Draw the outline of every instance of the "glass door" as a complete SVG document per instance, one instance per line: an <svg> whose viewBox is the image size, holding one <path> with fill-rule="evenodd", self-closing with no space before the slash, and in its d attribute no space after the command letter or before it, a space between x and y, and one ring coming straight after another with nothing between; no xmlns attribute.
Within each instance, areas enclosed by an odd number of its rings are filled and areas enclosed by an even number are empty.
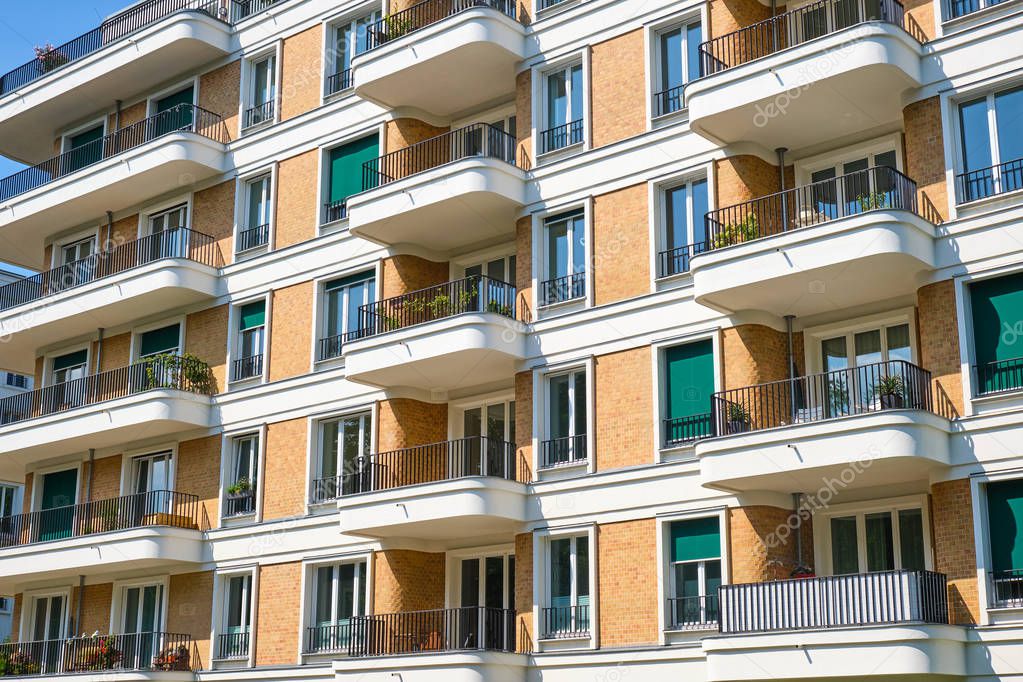
<svg viewBox="0 0 1023 682"><path fill-rule="evenodd" d="M221 638L221 645L218 653L221 658L241 658L247 656L249 651L251 575L238 575L229 577L227 588L227 600L224 629L225 637Z"/></svg>
<svg viewBox="0 0 1023 682"><path fill-rule="evenodd" d="M82 285L93 280L95 273L96 260L94 254L96 250L94 236L61 247L61 271L55 281L51 281L50 285L59 290Z"/></svg>
<svg viewBox="0 0 1023 682"><path fill-rule="evenodd" d="M460 564L459 625L457 644L458 648L476 648L481 641L486 648L493 649L508 647L514 640L512 619L504 616L514 608L515 596L514 555L498 555L478 558L463 559Z"/></svg>
<svg viewBox="0 0 1023 682"><path fill-rule="evenodd" d="M39 658L40 672L47 674L52 674L60 671L60 664L62 659L63 641L66 635L65 629L66 619L66 599L64 595L35 597L33 611L32 640L40 647Z"/></svg>
<svg viewBox="0 0 1023 682"><path fill-rule="evenodd" d="M462 426L466 453L462 465L462 475L469 476L489 475L509 478L513 472L513 462L508 461L508 455L514 442L515 401L486 404L465 409L463 413L463 422Z"/></svg>
<svg viewBox="0 0 1023 682"><path fill-rule="evenodd" d="M49 412L58 412L83 405L87 398L87 365L88 353L86 349L72 353L55 357L52 362L50 387L47 403L43 408Z"/></svg>
<svg viewBox="0 0 1023 682"><path fill-rule="evenodd" d="M194 118L192 106L194 102L194 91L191 86L176 93L164 97L155 103L156 116L152 123L150 134L152 138L158 137L179 130L189 130L192 126Z"/></svg>
<svg viewBox="0 0 1023 682"><path fill-rule="evenodd" d="M159 523L158 515L172 513L171 485L172 477L172 454L165 452L135 458L132 463L133 488L135 495L129 508L132 513L136 525L144 525L148 523Z"/></svg>
<svg viewBox="0 0 1023 682"><path fill-rule="evenodd" d="M188 206L183 204L149 216L147 240L148 248L140 249L141 263L148 263L163 258L183 258L188 256L188 251L186 234Z"/></svg>
<svg viewBox="0 0 1023 682"><path fill-rule="evenodd" d="M831 568L834 575L900 570L926 570L924 532L922 512L920 508L901 509L837 516L830 518Z"/></svg>
<svg viewBox="0 0 1023 682"><path fill-rule="evenodd" d="M346 649L353 644L353 637L364 633L355 632L353 620L364 615L366 610L365 590L366 582L366 562L356 562L343 564L317 567L316 571L315 600L313 617L314 621L310 634L309 650L318 652L335 651Z"/></svg>
<svg viewBox="0 0 1023 682"><path fill-rule="evenodd" d="M148 669L152 667L153 662L161 647L159 639L160 624L162 617L163 585L146 585L125 588L123 593L122 644L122 665L128 669Z"/></svg>
<svg viewBox="0 0 1023 682"><path fill-rule="evenodd" d="M103 139L105 135L104 125L101 124L85 131L76 134L66 139L66 148L64 156L63 173L67 174L81 169L101 161L103 157Z"/></svg>
<svg viewBox="0 0 1023 682"><path fill-rule="evenodd" d="M909 323L864 330L821 340L821 353L823 369L826 374L826 402L822 403L829 417L874 410L880 407L904 407L911 396L907 382L909 378L903 363L911 363L913 358ZM888 392L882 395L879 383L883 381Z"/></svg>
<svg viewBox="0 0 1023 682"><path fill-rule="evenodd" d="M78 481L78 472L76 468L62 471L43 474L39 507L40 511L39 532L38 541L50 541L66 538L72 535L74 520L74 506L77 499Z"/></svg>

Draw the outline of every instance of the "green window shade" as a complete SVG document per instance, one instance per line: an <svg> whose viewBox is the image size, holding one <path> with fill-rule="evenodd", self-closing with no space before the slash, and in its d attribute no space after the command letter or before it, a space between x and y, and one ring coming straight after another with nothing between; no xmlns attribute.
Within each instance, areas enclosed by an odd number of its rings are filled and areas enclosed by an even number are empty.
<svg viewBox="0 0 1023 682"><path fill-rule="evenodd" d="M254 303L247 304L241 307L240 316L240 330L250 329L265 325L265 304L262 300Z"/></svg>
<svg viewBox="0 0 1023 682"><path fill-rule="evenodd" d="M166 111L180 104L193 104L194 96L193 88L190 87L168 96L158 101L156 105L156 112L161 112Z"/></svg>
<svg viewBox="0 0 1023 682"><path fill-rule="evenodd" d="M987 494L990 544L992 557L992 568L996 571L1023 569L1023 480L1015 480L987 484Z"/></svg>
<svg viewBox="0 0 1023 682"><path fill-rule="evenodd" d="M711 339L669 348L665 351L667 386L668 418L675 418L707 413L711 411L711 396L714 391L714 368L713 347Z"/></svg>
<svg viewBox="0 0 1023 682"><path fill-rule="evenodd" d="M671 541L671 561L676 562L720 558L720 539L719 520L716 516L696 519L673 522L670 527Z"/></svg>
<svg viewBox="0 0 1023 682"><path fill-rule="evenodd" d="M331 203L340 202L368 188L363 186L363 164L379 157L379 143L378 136L373 135L341 146L330 151L330 168L329 199Z"/></svg>
<svg viewBox="0 0 1023 682"><path fill-rule="evenodd" d="M1023 275L1014 275L975 283L970 286L975 350L977 362L983 364L1001 360L1008 360L1023 356L1023 336L1017 339L1017 335L1009 332L1023 331Z"/></svg>
<svg viewBox="0 0 1023 682"><path fill-rule="evenodd" d="M330 291L343 288L350 285L374 279L375 275L373 270L364 272L330 281L325 284L325 290Z"/></svg>
<svg viewBox="0 0 1023 682"><path fill-rule="evenodd" d="M80 351L55 358L53 362L53 370L57 371L68 368L86 364L87 360L87 350Z"/></svg>
<svg viewBox="0 0 1023 682"><path fill-rule="evenodd" d="M93 142L96 142L104 137L104 127L101 125L94 128L71 137L69 141L69 149L76 149Z"/></svg>
<svg viewBox="0 0 1023 682"><path fill-rule="evenodd" d="M180 340L179 327L178 323L166 327L146 332L141 335L140 346L140 356L148 356L178 349Z"/></svg>

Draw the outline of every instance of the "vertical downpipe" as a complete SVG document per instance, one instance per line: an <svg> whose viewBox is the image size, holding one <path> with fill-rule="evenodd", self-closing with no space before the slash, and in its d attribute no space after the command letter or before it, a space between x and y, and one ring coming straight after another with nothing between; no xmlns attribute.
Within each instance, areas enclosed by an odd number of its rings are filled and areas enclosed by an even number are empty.
<svg viewBox="0 0 1023 682"><path fill-rule="evenodd" d="M802 499L802 493L793 493L793 497L794 513L796 517L795 535L796 547L796 570L802 572L804 565L803 558L801 530L802 522L800 511Z"/></svg>
<svg viewBox="0 0 1023 682"><path fill-rule="evenodd" d="M772 38L772 53L778 51L778 27L777 23L774 19L777 13L777 0L771 0Z"/></svg>
<svg viewBox="0 0 1023 682"><path fill-rule="evenodd" d="M78 590L75 621L75 629L79 631L83 636L85 633L81 631L81 618L83 606L85 581L85 575L79 575Z"/></svg>
<svg viewBox="0 0 1023 682"><path fill-rule="evenodd" d="M785 316L787 339L787 354L790 404L790 423L795 423L796 411L797 411L795 382L796 376L795 368L793 342L793 323L795 316L790 314Z"/></svg>
<svg viewBox="0 0 1023 682"><path fill-rule="evenodd" d="M114 137L114 148L113 153L120 153L120 132L122 120L122 100L119 99L115 101L115 114Z"/></svg>
<svg viewBox="0 0 1023 682"><path fill-rule="evenodd" d="M788 213L786 188L785 173L785 155L788 150L784 147L780 147L775 150L777 155L779 176L779 188L781 199L781 221L780 232L784 232L788 230Z"/></svg>

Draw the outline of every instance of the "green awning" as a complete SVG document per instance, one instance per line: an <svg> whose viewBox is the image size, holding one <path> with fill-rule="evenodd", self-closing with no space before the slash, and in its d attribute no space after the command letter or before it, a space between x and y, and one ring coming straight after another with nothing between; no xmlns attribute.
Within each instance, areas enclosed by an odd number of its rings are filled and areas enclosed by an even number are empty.
<svg viewBox="0 0 1023 682"><path fill-rule="evenodd" d="M161 328L149 331L141 334L139 355L144 357L161 353L169 352L178 350L180 341L180 329L178 323Z"/></svg>
<svg viewBox="0 0 1023 682"><path fill-rule="evenodd" d="M671 561L675 562L684 561L691 561L720 558L721 547L720 540L719 518L715 516L673 522L670 527L671 543Z"/></svg>
<svg viewBox="0 0 1023 682"><path fill-rule="evenodd" d="M240 330L245 330L265 325L265 301L258 301L242 306L240 312Z"/></svg>
<svg viewBox="0 0 1023 682"><path fill-rule="evenodd" d="M87 350L83 350L54 358L53 363L53 370L56 371L72 367L83 365L87 363L88 354Z"/></svg>

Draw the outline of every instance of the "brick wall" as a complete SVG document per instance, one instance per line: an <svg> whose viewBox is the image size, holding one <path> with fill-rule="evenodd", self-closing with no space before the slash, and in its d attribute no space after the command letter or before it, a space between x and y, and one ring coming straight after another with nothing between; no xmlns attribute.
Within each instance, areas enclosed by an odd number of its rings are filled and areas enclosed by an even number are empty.
<svg viewBox="0 0 1023 682"><path fill-rule="evenodd" d="M519 480L526 481L533 480L532 464L533 460L532 442L533 436L533 390L532 373L527 371L516 374L515 381L515 395L517 455L519 471Z"/></svg>
<svg viewBox="0 0 1023 682"><path fill-rule="evenodd" d="M120 245L137 239L139 234L139 214L134 214L114 221L112 225L109 238L112 244L108 245L115 248ZM107 239L106 225L100 228L100 235L102 239Z"/></svg>
<svg viewBox="0 0 1023 682"><path fill-rule="evenodd" d="M932 373L932 385L934 390L935 406L941 414L951 417L964 414L962 375L956 305L953 280L945 280L918 289L918 325L920 360L922 367Z"/></svg>
<svg viewBox="0 0 1023 682"><path fill-rule="evenodd" d="M275 248L279 249L315 238L320 219L321 207L316 206L319 185L318 168L318 150L313 150L281 161L278 170L278 184L280 189L277 194L275 216Z"/></svg>
<svg viewBox="0 0 1023 682"><path fill-rule="evenodd" d="M714 165L717 206L723 208L775 193L780 189L778 173L778 167L767 162L759 157L751 155L739 155L716 161ZM785 186L791 187L793 183L791 167L789 167Z"/></svg>
<svg viewBox="0 0 1023 682"><path fill-rule="evenodd" d="M296 563L265 565L260 567L258 588L255 661L257 666L296 664L299 644L301 598L302 564Z"/></svg>
<svg viewBox="0 0 1023 682"><path fill-rule="evenodd" d="M592 275L595 304L601 305L650 293L649 234L649 202L647 185L640 184L593 198L593 213Z"/></svg>
<svg viewBox="0 0 1023 682"><path fill-rule="evenodd" d="M412 291L443 283L448 281L450 271L448 262L436 262L410 255L397 255L381 260L381 270L380 297L384 299L400 295Z"/></svg>
<svg viewBox="0 0 1023 682"><path fill-rule="evenodd" d="M322 100L323 89L322 76L323 48L324 40L322 23L285 38L283 44L281 70L281 120L287 120L318 107Z"/></svg>
<svg viewBox="0 0 1023 682"><path fill-rule="evenodd" d="M936 37L936 19L933 2L926 0L908 0L904 2L905 14L905 26L908 32L922 42L932 40Z"/></svg>
<svg viewBox="0 0 1023 682"><path fill-rule="evenodd" d="M729 509L728 520L731 579L732 583L749 583L790 578L798 560L797 545L794 530L788 525L793 510L767 506L749 506ZM811 567L814 562L812 519L802 523L802 561Z"/></svg>
<svg viewBox="0 0 1023 682"><path fill-rule="evenodd" d="M705 32L704 40L714 37L719 37L754 23L770 18L771 14L770 7L758 2L749 2L745 0L711 0L709 9L710 23L710 30ZM784 12L784 6L776 8L778 13Z"/></svg>
<svg viewBox="0 0 1023 682"><path fill-rule="evenodd" d="M94 460L91 487L91 495L86 494L89 484L89 462L84 463L82 469L81 491L79 497L81 501L90 501L116 498L121 495L122 455L117 455ZM26 500L31 497L26 490Z"/></svg>
<svg viewBox="0 0 1023 682"><path fill-rule="evenodd" d="M447 405L443 403L437 404L408 399L392 399L378 402L377 445L377 452L386 452L407 447L445 441L448 439L448 422Z"/></svg>
<svg viewBox="0 0 1023 682"><path fill-rule="evenodd" d="M130 346L131 342L131 333L127 332L117 335L104 337L102 345L102 356L100 360L100 371L104 372L128 366L131 362ZM88 370L89 375L94 373L98 347L99 343L93 342L92 347L91 364Z"/></svg>
<svg viewBox="0 0 1023 682"><path fill-rule="evenodd" d="M175 474L176 478L175 491L198 496L200 508L200 527L209 527L216 524L216 520L219 516L219 491L221 456L221 437L217 435L180 442L178 448L178 460Z"/></svg>
<svg viewBox="0 0 1023 682"><path fill-rule="evenodd" d="M237 60L231 63L209 72L201 76L197 101L199 106L222 117L229 135L233 139L237 139L239 127L238 113L240 102L241 61Z"/></svg>
<svg viewBox="0 0 1023 682"><path fill-rule="evenodd" d="M263 519L268 520L295 516L304 513L307 482L307 452L313 457L316 449L307 447L307 419L300 418L287 421L271 423L267 427L262 492L263 498Z"/></svg>
<svg viewBox="0 0 1023 682"><path fill-rule="evenodd" d="M77 624L73 623L75 635L85 634L90 635L95 632L106 634L110 632L111 609L113 587L112 583L86 585L82 594L82 601L81 622ZM69 619L74 620L78 604L79 588L76 586L72 588L70 601L68 605L69 613Z"/></svg>
<svg viewBox="0 0 1023 682"><path fill-rule="evenodd" d="M595 444L595 466L598 471L647 464L653 461L651 430L653 410L651 352L648 346L596 357L594 365L595 385L593 392L595 420L594 430Z"/></svg>
<svg viewBox="0 0 1023 682"><path fill-rule="evenodd" d="M269 348L269 380L274 381L306 374L310 371L313 318L314 283L310 281L279 289L274 290L271 300L272 315Z"/></svg>
<svg viewBox="0 0 1023 682"><path fill-rule="evenodd" d="M516 75L516 109L517 131L517 156L521 166L528 169L532 164L534 157L532 139L532 93L531 70L526 70Z"/></svg>
<svg viewBox="0 0 1023 682"><path fill-rule="evenodd" d="M228 304L189 314L186 319L185 352L195 356L208 364L211 368L218 392L226 388L226 352L228 336L228 325L229 311Z"/></svg>
<svg viewBox="0 0 1023 682"><path fill-rule="evenodd" d="M658 604L660 600L657 577L661 562L657 556L656 523L653 518L599 525L597 531L599 601L600 641L602 647L616 647L633 645L656 644L659 638Z"/></svg>
<svg viewBox="0 0 1023 682"><path fill-rule="evenodd" d="M214 238L224 263L233 262L233 246L235 199L235 183L233 179L195 193L193 203L193 214L192 225L194 230ZM209 250L204 241L201 245L204 249L196 254L206 260Z"/></svg>
<svg viewBox="0 0 1023 682"><path fill-rule="evenodd" d="M445 553L431 553L409 550L386 550L374 553L373 605L374 613L380 614L445 608Z"/></svg>
<svg viewBox="0 0 1023 682"><path fill-rule="evenodd" d="M789 374L787 365L788 351L787 333L761 325L741 325L722 330L722 352L724 367L724 385L726 389L734 389L772 381L787 379ZM793 351L797 368L801 374L805 371L802 333L798 332L793 335Z"/></svg>
<svg viewBox="0 0 1023 682"><path fill-rule="evenodd" d="M921 213L934 222L947 220L949 199L946 182L946 166L945 162L940 101L938 95L928 99L911 104L903 109L904 129L904 154L906 175L917 183L919 195Z"/></svg>
<svg viewBox="0 0 1023 682"><path fill-rule="evenodd" d="M528 323L532 321L532 312L531 308L532 294L532 220L529 216L519 219L516 224L516 267L515 280L517 291L517 314L519 319Z"/></svg>
<svg viewBox="0 0 1023 682"><path fill-rule="evenodd" d="M199 661L203 667L208 668L210 663L210 638L213 595L213 571L207 571L173 575L170 577L166 626L168 632L186 634L190 635L195 642L199 657Z"/></svg>
<svg viewBox="0 0 1023 682"><path fill-rule="evenodd" d="M450 127L438 127L415 118L399 118L387 122L385 134L385 153L391 153L450 131Z"/></svg>
<svg viewBox="0 0 1023 682"><path fill-rule="evenodd" d="M591 49L591 100L592 142L594 147L599 147L641 134L646 131L647 114L646 99L646 58L644 29L640 28L593 45Z"/></svg>
<svg viewBox="0 0 1023 682"><path fill-rule="evenodd" d="M516 534L515 541L515 587L516 633L517 651L530 654L533 650L533 533Z"/></svg>
<svg viewBox="0 0 1023 682"><path fill-rule="evenodd" d="M935 570L946 575L948 582L948 596L950 615L950 622L958 624L976 624L979 620L980 609L977 580L977 564L974 540L975 528L972 513L972 499L969 479L959 479L935 484L931 488L931 512L934 548Z"/></svg>

